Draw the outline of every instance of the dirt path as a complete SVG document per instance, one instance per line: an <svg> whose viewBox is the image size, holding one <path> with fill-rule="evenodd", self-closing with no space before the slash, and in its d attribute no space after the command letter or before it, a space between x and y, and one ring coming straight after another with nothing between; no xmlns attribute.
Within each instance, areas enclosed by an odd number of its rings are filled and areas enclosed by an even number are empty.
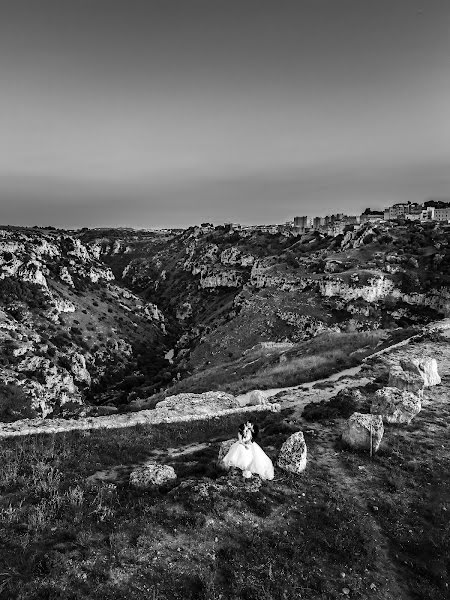
<svg viewBox="0 0 450 600"><path fill-rule="evenodd" d="M373 587L374 596L379 600L413 600L407 584L408 576L396 561L388 540L374 515L373 509L369 504L370 492L367 488L367 480L375 478L366 465L361 465L358 476L354 476L348 468L345 462L346 453L336 449L336 431L322 430L318 443L314 449L314 453L309 462L309 468L313 468L316 463L329 470L332 483L344 497L350 497L357 503L360 518L364 520L372 540L377 549L375 560L375 570L380 573L383 580L383 587Z"/></svg>

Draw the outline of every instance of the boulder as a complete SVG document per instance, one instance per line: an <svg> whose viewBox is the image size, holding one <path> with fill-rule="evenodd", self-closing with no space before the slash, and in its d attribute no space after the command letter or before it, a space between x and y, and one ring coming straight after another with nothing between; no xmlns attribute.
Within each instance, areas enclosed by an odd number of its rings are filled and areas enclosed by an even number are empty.
<svg viewBox="0 0 450 600"><path fill-rule="evenodd" d="M299 431L290 436L283 444L280 451L277 462L278 467L282 468L283 470L298 474L305 470L307 461L307 449L304 437L303 432Z"/></svg>
<svg viewBox="0 0 450 600"><path fill-rule="evenodd" d="M411 392L422 393L424 386L424 378L416 371L409 370L405 371L400 365L393 365L390 369L389 373L388 386L394 388Z"/></svg>
<svg viewBox="0 0 450 600"><path fill-rule="evenodd" d="M384 432L383 420L380 414L364 414L356 412L349 417L342 433L342 441L350 447L356 449L370 450L372 441L372 452L376 452L380 446Z"/></svg>
<svg viewBox="0 0 450 600"><path fill-rule="evenodd" d="M391 387L385 387L376 391L374 399L371 406L370 413L382 416L384 422L396 424L407 424L421 411L421 398L412 392Z"/></svg>
<svg viewBox="0 0 450 600"><path fill-rule="evenodd" d="M438 372L437 361L428 357L420 359L404 360L401 361L401 365L404 371L414 373L422 378L424 383L424 387L429 387L441 384L441 379Z"/></svg>
<svg viewBox="0 0 450 600"><path fill-rule="evenodd" d="M238 439L230 439L228 440L222 441L220 445L219 450L217 461L217 465L222 468L226 468L223 462L223 460L230 448L237 440Z"/></svg>
<svg viewBox="0 0 450 600"><path fill-rule="evenodd" d="M163 465L150 461L138 467L131 472L129 481L131 486L138 489L147 489L154 486L158 486L176 479L174 468L168 465Z"/></svg>
<svg viewBox="0 0 450 600"><path fill-rule="evenodd" d="M259 405L267 405L268 403L266 396L259 390L254 390L249 394L247 404L248 406Z"/></svg>

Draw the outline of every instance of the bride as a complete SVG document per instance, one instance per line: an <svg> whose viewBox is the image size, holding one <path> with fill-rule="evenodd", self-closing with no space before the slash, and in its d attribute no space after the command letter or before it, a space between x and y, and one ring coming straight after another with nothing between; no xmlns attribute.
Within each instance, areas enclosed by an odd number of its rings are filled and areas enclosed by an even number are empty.
<svg viewBox="0 0 450 600"><path fill-rule="evenodd" d="M232 467L240 468L243 472L243 477L248 478L252 477L252 474L258 474L264 480L272 480L274 477L274 470L272 462L259 445L254 441L258 434L258 426L248 422L239 425L238 440L230 448L223 460L224 464L227 468Z"/></svg>

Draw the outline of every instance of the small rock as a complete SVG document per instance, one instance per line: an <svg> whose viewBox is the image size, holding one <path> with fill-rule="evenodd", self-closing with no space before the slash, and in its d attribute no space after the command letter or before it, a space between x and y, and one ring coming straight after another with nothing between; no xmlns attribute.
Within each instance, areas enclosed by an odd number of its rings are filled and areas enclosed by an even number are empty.
<svg viewBox="0 0 450 600"><path fill-rule="evenodd" d="M217 465L222 468L227 469L223 462L223 459L226 455L233 444L239 440L236 439L231 439L223 441L222 441L220 445L219 450L217 461Z"/></svg>
<svg viewBox="0 0 450 600"><path fill-rule="evenodd" d="M162 465L150 461L141 466L138 467L131 472L130 477L130 485L135 488L142 489L146 489L166 483L177 478L173 467L166 465Z"/></svg>

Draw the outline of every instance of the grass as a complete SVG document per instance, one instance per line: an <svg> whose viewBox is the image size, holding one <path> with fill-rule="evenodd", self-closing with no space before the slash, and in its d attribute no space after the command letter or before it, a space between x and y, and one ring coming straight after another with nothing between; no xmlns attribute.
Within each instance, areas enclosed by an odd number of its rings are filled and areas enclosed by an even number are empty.
<svg viewBox="0 0 450 600"><path fill-rule="evenodd" d="M398 577L407 591L395 597L444 600L449 556L448 503L449 480L446 465L448 454L436 450L444 441L449 410L438 417L440 435L428 431L435 426L438 413L434 407L392 440L372 461L368 456L340 451L335 424L303 427L308 448L309 466L300 477L277 470L275 480L259 485L258 479L244 480L238 472L225 474L215 465L219 440L234 437L240 416L181 425L176 424L111 431L5 440L0 449L0 540L0 596L1 600L86 599L230 599L281 600L297 598L323 599L343 597L345 588L353 598L393 597ZM179 476L176 482L151 491L136 491L129 487L126 475L115 480L94 481L86 478L97 471L142 462L154 451L160 461L172 465ZM288 411L259 417L262 445L273 460L285 439L299 427ZM186 444L197 444L191 454L169 453L168 448L183 450ZM423 447L411 444L420 434Z"/></svg>
<svg viewBox="0 0 450 600"><path fill-rule="evenodd" d="M285 352L277 352L272 349L265 350L260 348L245 353L245 356L221 365L201 370L182 380L167 390L165 395L187 392L198 393L213 390L223 390L236 395L254 389L267 389L297 385L325 377L333 373L359 364L364 356L371 354L387 333L382 330L355 333L323 333L305 342L295 344L293 348ZM280 363L280 354L283 354L286 360ZM159 395L155 401L160 399Z"/></svg>

